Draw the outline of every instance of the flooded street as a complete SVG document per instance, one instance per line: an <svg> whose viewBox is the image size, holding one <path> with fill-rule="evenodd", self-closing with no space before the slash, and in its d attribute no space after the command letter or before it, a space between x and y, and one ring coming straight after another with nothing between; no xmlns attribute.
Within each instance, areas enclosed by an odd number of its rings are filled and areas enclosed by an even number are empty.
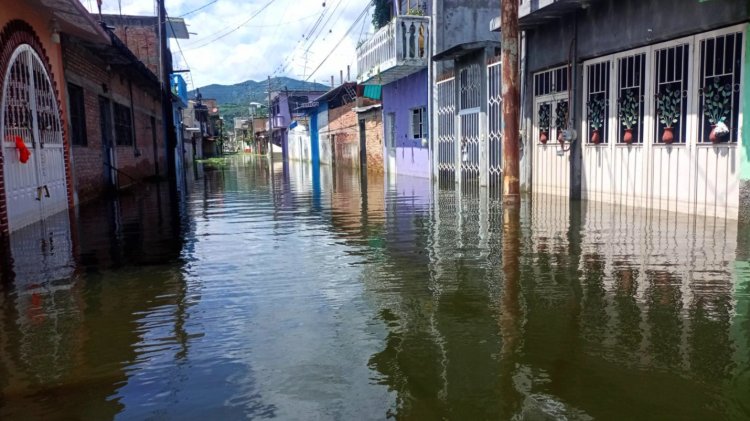
<svg viewBox="0 0 750 421"><path fill-rule="evenodd" d="M166 187L150 184L118 198L84 205L73 220L52 221L17 232L7 246L0 295L0 419L361 419L468 420L491 419L750 419L750 229L731 221L539 196L526 198L519 209L503 213L497 202L431 186L429 180L400 177L393 181L371 175L363 180L357 172L293 163L287 166L250 156L236 156L192 182L183 203L171 203Z"/></svg>

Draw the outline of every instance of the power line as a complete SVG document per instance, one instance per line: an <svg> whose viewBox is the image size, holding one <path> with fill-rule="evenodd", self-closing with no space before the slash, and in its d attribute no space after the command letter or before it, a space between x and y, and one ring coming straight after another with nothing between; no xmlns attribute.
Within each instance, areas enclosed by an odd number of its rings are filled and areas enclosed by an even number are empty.
<svg viewBox="0 0 750 421"><path fill-rule="evenodd" d="M333 48L329 53L310 75L306 80L307 81L320 69L327 60L346 38L353 29L359 22L368 12L372 2L369 2L359 16L352 24L340 40L336 44Z"/></svg>
<svg viewBox="0 0 750 421"><path fill-rule="evenodd" d="M185 55L184 54L178 39L174 38L175 41L178 47L179 52L183 59L189 71L190 67ZM170 27L172 29L173 35L175 32L172 23L168 16L168 15L165 14L167 22L169 23ZM190 78L190 83L193 91L195 91L195 87L192 75L192 72Z"/></svg>
<svg viewBox="0 0 750 421"><path fill-rule="evenodd" d="M199 45L192 45L187 48L188 50L200 48L204 46L208 45L229 35L235 32L241 28L247 23L256 17L272 4L276 0L271 0L263 6L254 13L247 19L232 29L227 32L212 39L204 42ZM222 30L208 36L216 35L224 31Z"/></svg>

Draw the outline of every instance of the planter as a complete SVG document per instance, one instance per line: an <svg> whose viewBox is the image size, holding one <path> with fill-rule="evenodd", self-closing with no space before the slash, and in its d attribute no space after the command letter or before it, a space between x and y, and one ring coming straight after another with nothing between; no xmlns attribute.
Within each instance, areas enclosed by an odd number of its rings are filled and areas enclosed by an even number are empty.
<svg viewBox="0 0 750 421"><path fill-rule="evenodd" d="M565 142L564 131L565 130L559 129L558 128L558 133L557 140L559 143L563 143Z"/></svg>
<svg viewBox="0 0 750 421"><path fill-rule="evenodd" d="M709 135L709 140L713 143L720 143L728 141L730 136L730 131L726 130L717 131L717 125L711 125L712 129Z"/></svg>
<svg viewBox="0 0 750 421"><path fill-rule="evenodd" d="M631 144L633 141L633 136L632 129L625 129L625 132L623 138L623 142L627 144Z"/></svg>
<svg viewBox="0 0 750 421"><path fill-rule="evenodd" d="M593 130L591 138L591 142L598 145L601 141L601 140L598 128L597 130Z"/></svg>
<svg viewBox="0 0 750 421"><path fill-rule="evenodd" d="M663 132L662 139L661 137L662 142L666 144L670 144L673 142L674 138L673 128L671 127L665 127Z"/></svg>
<svg viewBox="0 0 750 421"><path fill-rule="evenodd" d="M543 130L541 130L540 133L540 141L542 144L546 144L548 140L548 135L547 131Z"/></svg>

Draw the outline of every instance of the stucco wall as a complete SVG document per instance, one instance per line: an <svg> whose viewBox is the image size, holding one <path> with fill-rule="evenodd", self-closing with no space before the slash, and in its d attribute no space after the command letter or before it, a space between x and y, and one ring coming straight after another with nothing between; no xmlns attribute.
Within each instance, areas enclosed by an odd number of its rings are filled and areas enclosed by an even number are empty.
<svg viewBox="0 0 750 421"><path fill-rule="evenodd" d="M392 83L383 86L383 116L394 112L395 118L396 170L398 174L422 177L430 177L429 152L427 146L423 147L421 140L409 138L410 116L410 110L419 107L427 107L428 93L428 76L427 69ZM433 127L427 127L428 135Z"/></svg>
<svg viewBox="0 0 750 421"><path fill-rule="evenodd" d="M368 174L383 173L384 169L383 158L383 133L382 116L380 108L369 111L357 115L360 121L364 120L366 149L367 169Z"/></svg>
<svg viewBox="0 0 750 421"><path fill-rule="evenodd" d="M354 168L359 166L359 144L357 122L357 115L352 109L352 103L330 109L329 114L328 134L334 139L334 159L337 166Z"/></svg>

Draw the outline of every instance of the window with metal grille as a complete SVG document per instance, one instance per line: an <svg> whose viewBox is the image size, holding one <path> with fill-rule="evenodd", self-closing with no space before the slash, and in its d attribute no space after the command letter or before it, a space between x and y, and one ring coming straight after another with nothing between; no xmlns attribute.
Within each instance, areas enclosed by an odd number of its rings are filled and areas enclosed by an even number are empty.
<svg viewBox="0 0 750 421"><path fill-rule="evenodd" d="M568 91L568 67L561 67L534 74L534 96L540 96L564 92Z"/></svg>
<svg viewBox="0 0 750 421"><path fill-rule="evenodd" d="M699 136L698 142L737 142L738 138L740 102L740 82L742 61L742 33L736 32L700 41L700 71L699 112L700 123Z"/></svg>
<svg viewBox="0 0 750 421"><path fill-rule="evenodd" d="M116 103L114 105L115 140L117 145L133 145L133 128L132 124L131 111L129 107Z"/></svg>
<svg viewBox="0 0 750 421"><path fill-rule="evenodd" d="M588 130L588 142L596 144L600 143L605 144L608 142L609 117L610 87L610 61L595 63L587 66L587 79L586 118L586 126Z"/></svg>
<svg viewBox="0 0 750 421"><path fill-rule="evenodd" d="M618 114L618 143L642 143L643 139L644 101L644 91L646 74L645 69L646 54L642 53L620 58L617 62L618 96L617 100Z"/></svg>
<svg viewBox="0 0 750 421"><path fill-rule="evenodd" d="M425 116L426 116L426 109L423 107L419 108L411 109L411 133L412 139L422 139L427 137L427 132Z"/></svg>
<svg viewBox="0 0 750 421"><path fill-rule="evenodd" d="M654 121L655 126L654 141L658 143L666 143L671 137L673 143L685 143L687 136L686 129L688 113L687 111L689 92L688 73L690 60L689 43L654 50L655 73L654 106L656 113Z"/></svg>
<svg viewBox="0 0 750 421"><path fill-rule="evenodd" d="M71 130L71 141L72 145L83 146L87 146L87 136L85 115L84 92L82 87L69 83L67 85L69 101L69 115Z"/></svg>
<svg viewBox="0 0 750 421"><path fill-rule="evenodd" d="M461 110L471 109L480 107L481 101L481 82L482 84L481 67L475 63L461 69L459 73L460 105Z"/></svg>

